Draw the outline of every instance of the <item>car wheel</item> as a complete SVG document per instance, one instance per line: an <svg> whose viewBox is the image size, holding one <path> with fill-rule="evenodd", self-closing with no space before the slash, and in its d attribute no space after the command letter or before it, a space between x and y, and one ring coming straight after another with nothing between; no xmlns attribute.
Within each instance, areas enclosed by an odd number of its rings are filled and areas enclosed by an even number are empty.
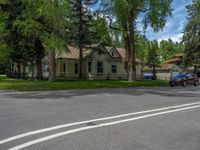
<svg viewBox="0 0 200 150"><path fill-rule="evenodd" d="M194 84L194 86L198 86L198 81L195 81Z"/></svg>
<svg viewBox="0 0 200 150"><path fill-rule="evenodd" d="M170 84L171 87L174 87L174 84Z"/></svg>
<svg viewBox="0 0 200 150"><path fill-rule="evenodd" d="M182 86L186 87L187 86L187 82L185 81L183 81Z"/></svg>

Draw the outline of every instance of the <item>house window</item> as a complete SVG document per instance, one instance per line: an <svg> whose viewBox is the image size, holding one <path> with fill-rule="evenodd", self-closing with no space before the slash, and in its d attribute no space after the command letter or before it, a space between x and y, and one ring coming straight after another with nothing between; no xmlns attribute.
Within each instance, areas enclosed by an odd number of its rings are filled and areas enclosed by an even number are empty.
<svg viewBox="0 0 200 150"><path fill-rule="evenodd" d="M88 62L88 73L91 73L92 71L92 62Z"/></svg>
<svg viewBox="0 0 200 150"><path fill-rule="evenodd" d="M103 73L103 62L97 62L97 73Z"/></svg>
<svg viewBox="0 0 200 150"><path fill-rule="evenodd" d="M63 72L66 73L66 63L63 63Z"/></svg>
<svg viewBox="0 0 200 150"><path fill-rule="evenodd" d="M116 65L112 65L111 67L112 73L117 73L117 66Z"/></svg>
<svg viewBox="0 0 200 150"><path fill-rule="evenodd" d="M75 63L74 69L76 70L74 70L75 74L78 74L78 63Z"/></svg>

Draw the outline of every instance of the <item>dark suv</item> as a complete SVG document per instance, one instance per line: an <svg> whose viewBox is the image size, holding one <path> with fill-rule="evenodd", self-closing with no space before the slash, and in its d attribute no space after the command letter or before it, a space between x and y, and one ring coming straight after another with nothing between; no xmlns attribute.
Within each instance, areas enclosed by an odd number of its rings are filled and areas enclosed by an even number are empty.
<svg viewBox="0 0 200 150"><path fill-rule="evenodd" d="M177 74L177 75L171 78L169 82L170 86L180 85L185 86L187 86L187 84L191 84L195 86L199 85L198 84L198 79L196 75L188 74Z"/></svg>

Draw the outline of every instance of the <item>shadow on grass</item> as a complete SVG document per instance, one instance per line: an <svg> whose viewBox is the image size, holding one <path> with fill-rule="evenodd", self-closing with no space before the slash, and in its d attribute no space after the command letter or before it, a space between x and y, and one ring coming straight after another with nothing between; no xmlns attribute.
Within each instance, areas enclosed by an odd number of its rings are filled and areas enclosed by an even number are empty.
<svg viewBox="0 0 200 150"><path fill-rule="evenodd" d="M85 80L79 81L59 81L51 83L47 81L40 81L20 80L15 80L5 79L0 82L0 90L9 90L28 91L39 91L56 90L60 90L79 89L87 89L106 88L116 88L135 87L155 87L168 86L167 82L165 81L159 81L143 80L137 81L133 83L130 83L126 81L108 80L103 80L83 81Z"/></svg>
<svg viewBox="0 0 200 150"><path fill-rule="evenodd" d="M200 96L199 87L187 86L189 87L169 87L167 81L140 80L133 83L128 83L127 81L119 80L121 81L115 80L103 80L83 81L85 80L77 81L79 80L73 81L59 81L51 83L47 81L41 81L21 80L11 79L4 76L0 76L1 77L0 86L0 90L6 90L29 91L39 91L37 92L32 92L20 94L14 94L14 93L6 95L8 96L23 99L45 99L52 98L56 99L61 98L70 98L76 96L80 96L96 94L116 94L137 95L150 94L171 97L195 97L199 98ZM56 90L63 90L61 91L54 91ZM74 90L76 89L82 89L80 90Z"/></svg>

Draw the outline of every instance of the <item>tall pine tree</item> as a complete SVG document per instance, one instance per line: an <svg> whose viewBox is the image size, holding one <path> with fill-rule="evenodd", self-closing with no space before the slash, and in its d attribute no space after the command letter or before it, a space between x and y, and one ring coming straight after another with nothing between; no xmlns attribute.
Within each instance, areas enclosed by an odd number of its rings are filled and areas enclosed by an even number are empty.
<svg viewBox="0 0 200 150"><path fill-rule="evenodd" d="M155 39L155 41L151 42L149 49L147 61L149 66L153 68L153 80L156 80L157 78L156 73L157 75L156 71L156 67L158 67L160 62L160 59L158 53L159 46L158 48L158 43Z"/></svg>
<svg viewBox="0 0 200 150"><path fill-rule="evenodd" d="M185 52L186 56L185 57L185 61L186 65L190 65L189 66L193 65L194 67L196 66L200 66L200 0L194 0L193 3L194 4L189 5L186 7L188 11L188 23L185 28L184 31L184 36L183 40L185 44Z"/></svg>
<svg viewBox="0 0 200 150"><path fill-rule="evenodd" d="M37 48L39 50L44 50L48 52L49 59L49 81L52 82L56 80L56 67L55 56L56 52L62 50L66 49L66 35L67 25L69 21L68 17L69 15L69 5L68 0L51 0L53 1L45 0L22 0L23 4L25 8L23 12L23 18L18 18L17 22L15 20L15 25L20 29L21 29L22 34L27 37L34 37L35 44L34 44ZM41 54L38 50L37 54ZM39 67L42 65L38 66Z"/></svg>
<svg viewBox="0 0 200 150"><path fill-rule="evenodd" d="M8 50L8 55L12 62L18 63L17 64L17 68L11 68L12 71L13 69L18 72L17 73L18 77L20 77L22 72L21 71L21 65L26 65L27 62L31 62L36 61L38 71L37 78L40 79L42 78L42 71L41 60L44 56L44 52L42 48L41 49L41 44L38 44L37 40L33 37L28 37L24 35L21 31L23 30L17 26L17 20L21 19L25 19L25 15L23 15L24 9L25 11L25 6L23 2L20 0L13 1L11 0L0 1L0 5L1 31L0 29L1 35L1 42L2 42L7 45L9 52ZM25 70L23 70L24 74ZM4 27L3 29L1 28Z"/></svg>
<svg viewBox="0 0 200 150"><path fill-rule="evenodd" d="M69 40L70 40L70 44L78 48L79 50L79 78L82 79L83 77L83 48L88 46L96 42L95 29L93 28L95 28L92 22L93 16L93 14L89 8L89 5L93 5L93 4L97 3L98 0L71 0L71 8L72 12L71 19L71 24Z"/></svg>

